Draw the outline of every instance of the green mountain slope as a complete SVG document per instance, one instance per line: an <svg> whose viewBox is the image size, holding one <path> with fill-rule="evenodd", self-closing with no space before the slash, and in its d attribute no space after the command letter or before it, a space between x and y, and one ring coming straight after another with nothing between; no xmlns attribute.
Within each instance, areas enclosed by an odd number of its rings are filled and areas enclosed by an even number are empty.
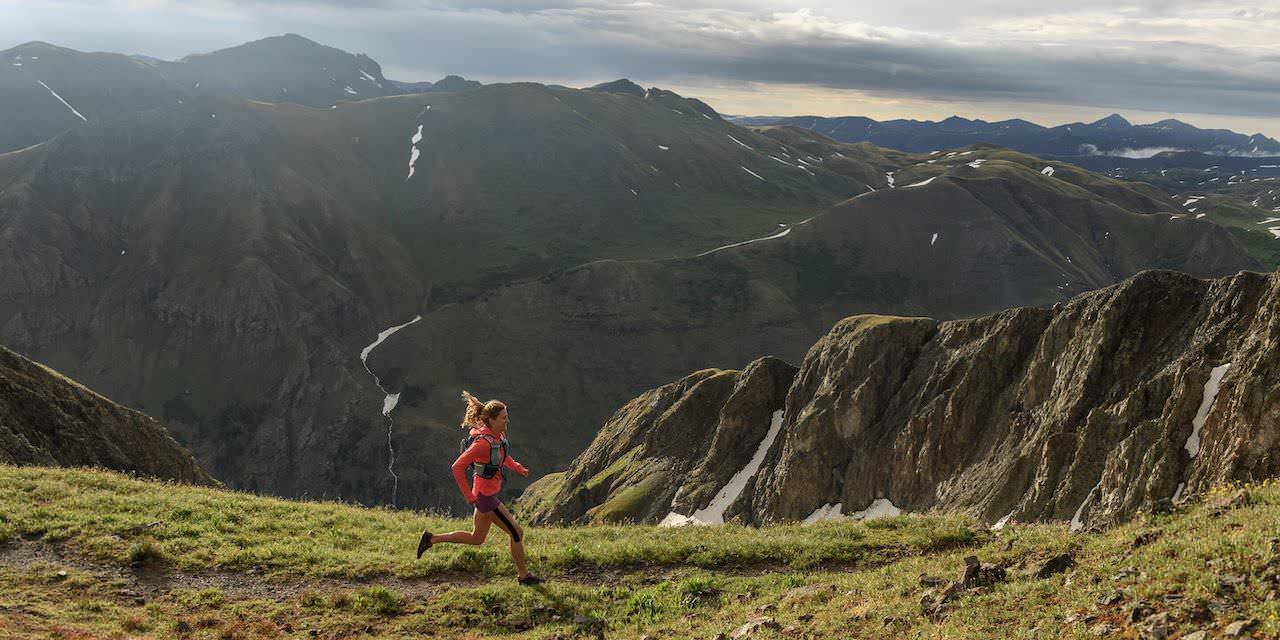
<svg viewBox="0 0 1280 640"><path fill-rule="evenodd" d="M136 411L120 406L56 372L0 346L0 464L63 466L93 466L180 482L210 484L215 483L157 421Z"/></svg>
<svg viewBox="0 0 1280 640"><path fill-rule="evenodd" d="M31 42L0 52L0 94L5 98L0 110L5 116L0 122L0 154L45 142L60 132L119 114L147 110L177 102L182 95L173 88L144 61L113 53L85 53L41 42Z"/></svg>

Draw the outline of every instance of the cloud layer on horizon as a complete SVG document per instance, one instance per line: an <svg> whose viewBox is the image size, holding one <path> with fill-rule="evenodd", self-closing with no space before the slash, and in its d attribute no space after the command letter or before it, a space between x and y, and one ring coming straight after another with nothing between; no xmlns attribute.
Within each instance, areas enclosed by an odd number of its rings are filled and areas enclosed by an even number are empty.
<svg viewBox="0 0 1280 640"><path fill-rule="evenodd" d="M1280 4L1221 0L1139 0L1125 4L1085 0L1061 8L1024 0L974 0L962 6L942 6L923 0L901 0L893 6L855 7L833 2L664 2L585 0L366 0L356 3L333 0L106 0L56 0L35 6L13 0L0 0L0 37L13 43L40 38L74 48L125 51L171 58L291 31L342 49L367 52L387 68L428 79L452 72L484 79L552 79L580 85L624 75L657 84L702 85L806 86L902 101L996 104L1037 104L1170 113L1196 113L1266 119L1280 113Z"/></svg>

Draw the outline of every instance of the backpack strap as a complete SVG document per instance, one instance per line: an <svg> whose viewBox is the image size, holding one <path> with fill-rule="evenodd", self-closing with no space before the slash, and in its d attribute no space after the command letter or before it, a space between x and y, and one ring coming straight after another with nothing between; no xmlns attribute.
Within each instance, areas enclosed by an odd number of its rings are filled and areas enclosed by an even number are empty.
<svg viewBox="0 0 1280 640"><path fill-rule="evenodd" d="M487 479L492 478L499 473L507 456L507 441L505 437L499 440L484 434L479 434L471 438L471 443L476 438L482 438L490 444L489 458L487 464L475 463L471 465L474 473L480 477Z"/></svg>

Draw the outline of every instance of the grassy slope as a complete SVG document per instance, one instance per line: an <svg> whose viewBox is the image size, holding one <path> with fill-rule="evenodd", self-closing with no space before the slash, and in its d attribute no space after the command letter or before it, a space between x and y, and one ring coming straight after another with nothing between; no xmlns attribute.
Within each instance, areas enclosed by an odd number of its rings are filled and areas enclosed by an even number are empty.
<svg viewBox="0 0 1280 640"><path fill-rule="evenodd" d="M314 630L319 637L551 637L606 630L609 637L709 637L729 632L761 612L812 637L981 638L1091 637L1098 625L1109 624L1121 638L1137 635L1132 611L1144 604L1169 615L1176 636L1198 629L1219 630L1237 619L1256 619L1258 635L1273 636L1278 632L1274 532L1280 524L1280 484L1249 486L1250 505L1217 516L1198 503L1170 515L1151 516L1107 532L1070 536L1061 524L1010 527L996 534L975 530L956 518L903 517L864 524L831 523L750 530L736 527L663 530L645 526L529 530L528 543L535 569L554 579L539 589L521 589L508 577L484 580L511 571L498 535L481 549L440 548L414 563L409 551L423 518L410 513L358 509L338 504L289 502L221 491L144 483L110 473L0 467L0 539L11 540L0 560L0 635L18 638L162 637L225 638L282 637ZM970 554L1010 566L1010 579L993 587L970 590L941 618L922 615L920 573L952 579ZM151 557L148 567L174 571L160 592L142 598L127 569L108 579L103 572L125 564L130 557ZM20 539L42 538L81 563L14 563ZM1041 580L1019 572L1063 551L1071 551L1080 565L1072 572ZM267 585L267 591L208 587L176 576L234 575ZM445 530L464 524L429 517L428 523ZM164 523L142 533L130 528L158 520ZM766 630L754 637L781 637L785 630ZM361 577L354 581L319 576Z"/></svg>
<svg viewBox="0 0 1280 640"><path fill-rule="evenodd" d="M1198 202L1192 203L1191 207L1196 209L1197 214L1205 213L1207 219L1228 228L1256 259L1262 261L1270 270L1280 266L1280 240L1267 230L1276 224L1260 225L1262 221L1272 219L1280 214L1262 208L1251 206L1246 202L1236 197L1217 195L1206 195Z"/></svg>

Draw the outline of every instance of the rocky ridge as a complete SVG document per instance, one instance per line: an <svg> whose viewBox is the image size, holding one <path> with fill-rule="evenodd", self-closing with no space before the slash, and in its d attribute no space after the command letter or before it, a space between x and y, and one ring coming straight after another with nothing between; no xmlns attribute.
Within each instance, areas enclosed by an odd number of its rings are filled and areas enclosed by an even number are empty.
<svg viewBox="0 0 1280 640"><path fill-rule="evenodd" d="M217 484L155 419L117 404L50 369L0 346L0 464L55 466L92 466L182 482L201 484Z"/></svg>
<svg viewBox="0 0 1280 640"><path fill-rule="evenodd" d="M1166 271L1146 271L1115 286L1083 294L1051 308L1018 308L967 321L856 315L842 321L812 347L789 383L783 366L769 365L788 386L780 430L756 472L723 515L749 523L932 511L960 511L997 526L1013 521L1070 520L1073 530L1121 522L1143 509L1160 509L1219 483L1275 476L1280 470L1275 456L1280 399L1273 391L1280 380L1280 275L1246 272L1212 281ZM630 402L603 426L600 438L566 471L534 484L523 499L539 522L601 520L601 508L629 491L627 512L636 521L658 522L672 512L683 515L707 509L725 479L748 463L741 453L711 459L720 470L708 473L705 447L670 445L724 440L722 415L735 414L748 396L711 395L711 409L681 401L716 377L699 373ZM769 423L764 412L755 411L753 429L735 429L739 450L760 446ZM638 468L702 469L667 483L652 482ZM681 424L679 440L663 425ZM639 450L626 446L642 437L649 438ZM757 361L746 372L767 366Z"/></svg>

